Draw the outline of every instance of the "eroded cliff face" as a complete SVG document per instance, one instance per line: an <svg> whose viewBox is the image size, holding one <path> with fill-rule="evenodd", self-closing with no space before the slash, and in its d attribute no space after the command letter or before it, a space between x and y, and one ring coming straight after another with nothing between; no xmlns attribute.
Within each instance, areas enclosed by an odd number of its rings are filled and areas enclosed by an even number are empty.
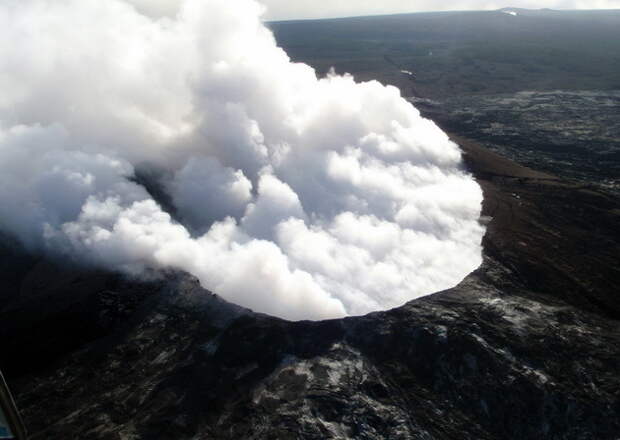
<svg viewBox="0 0 620 440"><path fill-rule="evenodd" d="M3 340L12 340L2 366L10 371L18 402L33 438L154 439L167 438L276 439L592 439L613 439L620 430L620 326L619 271L618 267L620 203L604 193L526 169L486 151L464 139L457 139L465 149L467 162L485 191L484 215L488 225L484 264L455 288L411 302L399 308L362 317L320 322L287 322L234 306L203 290L191 276L176 273L148 283L131 282L103 274L67 274L53 287L42 285L36 296L13 295L2 312ZM28 329L12 324L20 316L31 315L43 297L49 306ZM58 338L74 335L74 344L45 354L40 349L54 343L54 328ZM60 305L55 301L69 291L80 294ZM80 327L92 333L77 335ZM59 322L67 327L58 332Z"/></svg>

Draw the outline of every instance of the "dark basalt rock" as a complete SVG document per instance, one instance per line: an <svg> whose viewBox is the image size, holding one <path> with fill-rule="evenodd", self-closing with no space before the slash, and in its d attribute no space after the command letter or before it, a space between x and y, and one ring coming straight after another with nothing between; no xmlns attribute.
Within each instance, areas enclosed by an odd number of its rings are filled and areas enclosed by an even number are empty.
<svg viewBox="0 0 620 440"><path fill-rule="evenodd" d="M523 168L460 138L468 163L485 191L484 215L489 218L483 265L454 288L409 303L397 309L347 319L319 322L288 322L234 306L201 288L195 279L185 274L169 273L147 284L102 274L68 274L88 279L88 284L64 282L51 291L44 289L37 298L17 297L2 311L3 341L15 341L3 354L2 367L10 370L18 401L33 439L202 439L617 439L620 428L620 312L618 256L620 203L606 194ZM69 330L60 333L74 343L52 353L39 353L42 346L56 342L46 336L64 318L75 333L79 327L98 330L71 337ZM29 369L12 356L29 352ZM35 316L24 326L14 327L27 316Z"/></svg>

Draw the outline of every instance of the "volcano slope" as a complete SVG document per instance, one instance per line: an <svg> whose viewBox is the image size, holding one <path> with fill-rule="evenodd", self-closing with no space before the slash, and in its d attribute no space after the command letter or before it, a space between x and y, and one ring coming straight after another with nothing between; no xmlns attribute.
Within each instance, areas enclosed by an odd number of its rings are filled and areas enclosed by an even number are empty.
<svg viewBox="0 0 620 440"><path fill-rule="evenodd" d="M183 273L169 273L154 282L136 282L115 275L61 267L56 263L16 254L15 245L5 244L3 279L2 311L0 317L3 345L2 363L33 439L194 439L199 438L238 439L615 439L620 431L620 308L618 271L620 203L601 191L527 169L482 148L473 142L455 137L465 151L466 162L485 191L484 221L488 222L483 265L452 289L419 299L393 310L358 317L319 322L287 322L234 306L201 288L195 279Z"/></svg>

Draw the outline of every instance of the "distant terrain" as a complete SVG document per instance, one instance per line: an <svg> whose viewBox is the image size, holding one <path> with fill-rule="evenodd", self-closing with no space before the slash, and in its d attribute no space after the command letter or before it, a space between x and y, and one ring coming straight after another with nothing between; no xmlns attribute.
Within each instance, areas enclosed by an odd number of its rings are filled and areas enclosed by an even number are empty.
<svg viewBox="0 0 620 440"><path fill-rule="evenodd" d="M485 146L529 166L583 182L596 184L617 193L620 185L620 11L562 11L507 8L499 11L429 13L327 20L275 22L270 24L279 43L294 60L308 63L325 75L332 66L339 73L348 72L360 80L376 79L396 86L424 113L450 132L476 140Z"/></svg>
<svg viewBox="0 0 620 440"><path fill-rule="evenodd" d="M400 86L405 95L414 94L437 98L468 94L484 94L507 93L525 90L618 90L620 86L620 11L565 11L508 9L517 12L516 16L499 11L425 13L374 17L278 22L270 24L278 42L294 60L308 62L324 75L333 65L338 73L348 72L363 80L376 79ZM400 70L412 71L417 79L406 88L408 76Z"/></svg>

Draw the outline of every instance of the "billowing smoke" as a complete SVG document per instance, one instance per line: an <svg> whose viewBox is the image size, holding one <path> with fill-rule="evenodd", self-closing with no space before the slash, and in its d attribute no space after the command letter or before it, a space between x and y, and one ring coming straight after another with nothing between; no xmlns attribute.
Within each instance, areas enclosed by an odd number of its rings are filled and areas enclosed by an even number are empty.
<svg viewBox="0 0 620 440"><path fill-rule="evenodd" d="M357 83L348 75L318 79L311 67L291 62L261 22L262 7L252 0L186 0L175 18L154 19L140 13L130 2L119 0L2 0L0 8L0 228L18 236L28 247L135 274L151 268L170 267L196 274L203 285L231 301L261 311L292 319L337 317L399 306L409 299L453 286L480 264L483 229L478 222L482 196L478 184L462 170L460 152L448 137L400 96L398 90L375 82ZM153 182L145 188L139 172L147 172ZM168 202L151 194L164 193Z"/></svg>

